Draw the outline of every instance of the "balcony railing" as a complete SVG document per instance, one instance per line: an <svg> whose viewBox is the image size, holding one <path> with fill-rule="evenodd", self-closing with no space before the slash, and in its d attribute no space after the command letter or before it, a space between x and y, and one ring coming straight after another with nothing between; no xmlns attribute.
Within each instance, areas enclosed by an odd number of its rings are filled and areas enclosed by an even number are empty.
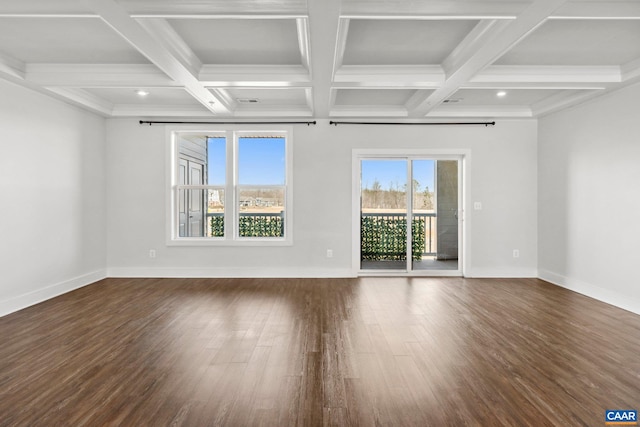
<svg viewBox="0 0 640 427"><path fill-rule="evenodd" d="M405 213L361 213L361 254L362 260L401 260L406 259L406 230L407 222ZM240 213L239 224L239 237L284 237L284 212L278 213ZM420 260L424 256L436 256L435 237L436 213L414 213L412 217L412 256L414 260ZM207 218L209 237L224 237L224 213L208 213Z"/></svg>
<svg viewBox="0 0 640 427"><path fill-rule="evenodd" d="M361 213L361 258L368 261L389 260L406 260L407 222L406 213ZM436 213L414 213L411 220L412 242L412 259L419 260L424 256L435 256L435 227Z"/></svg>
<svg viewBox="0 0 640 427"><path fill-rule="evenodd" d="M239 213L239 237L284 237L284 211L279 213ZM207 222L209 226L210 237L220 237L224 236L224 213L207 213Z"/></svg>

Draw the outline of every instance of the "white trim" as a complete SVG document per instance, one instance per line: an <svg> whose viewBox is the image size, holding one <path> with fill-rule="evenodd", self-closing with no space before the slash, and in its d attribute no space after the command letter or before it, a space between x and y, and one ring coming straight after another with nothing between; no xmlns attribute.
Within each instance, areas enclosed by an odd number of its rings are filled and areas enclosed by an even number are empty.
<svg viewBox="0 0 640 427"><path fill-rule="evenodd" d="M257 88L266 87L268 88L279 87L291 88L308 86L311 81L310 72L301 65L239 65L217 64L204 64L201 68L199 75L199 79L202 84L209 87L230 87Z"/></svg>
<svg viewBox="0 0 640 427"><path fill-rule="evenodd" d="M188 65L185 65L172 49L164 46L151 34L118 3L113 0L93 0L87 3L92 11L98 14L101 19L132 46L175 81L183 86L185 90L214 115L222 116L231 114L224 104L195 77Z"/></svg>
<svg viewBox="0 0 640 427"><path fill-rule="evenodd" d="M299 49L300 53L301 61L304 67L309 73L311 72L310 53L310 44L309 40L310 36L309 31L308 18L306 17L296 18L296 25L298 41Z"/></svg>
<svg viewBox="0 0 640 427"><path fill-rule="evenodd" d="M453 94L464 84L544 23L547 17L567 0L536 0L528 5L524 11L513 21L505 20L497 21L481 31L479 35L485 40L490 41L477 47L473 52L458 52L460 56L459 60L453 59L449 60L445 59L446 63L457 68L447 70L447 78L443 85L430 94L409 114L413 117L424 117L444 100Z"/></svg>
<svg viewBox="0 0 640 427"><path fill-rule="evenodd" d="M332 70L332 81L336 79L338 71L342 68L343 64L344 52L345 52L350 22L350 18L340 17L338 24L337 36L336 41L336 47L334 53L334 62Z"/></svg>
<svg viewBox="0 0 640 427"><path fill-rule="evenodd" d="M532 109L528 106L467 106L450 105L441 104L432 110L424 117L430 118L437 117L460 118L485 118L498 117L505 118L509 117L522 118L533 118Z"/></svg>
<svg viewBox="0 0 640 427"><path fill-rule="evenodd" d="M358 277L463 277L459 270L415 270L407 272L406 270L362 270L357 272Z"/></svg>
<svg viewBox="0 0 640 427"><path fill-rule="evenodd" d="M170 278L174 277L179 278L351 278L356 276L350 269L340 268L333 269L329 268L288 268L252 267L254 268L240 267L202 268L184 267L164 267L160 268L146 267L117 267L108 269L109 277L131 277Z"/></svg>
<svg viewBox="0 0 640 427"><path fill-rule="evenodd" d="M100 269L95 271L44 287L36 290L0 301L0 317L4 316L17 311L50 299L96 282L107 277L106 269Z"/></svg>
<svg viewBox="0 0 640 427"><path fill-rule="evenodd" d="M533 268L504 267L506 268L469 268L464 277L471 278L538 278L538 271Z"/></svg>
<svg viewBox="0 0 640 427"><path fill-rule="evenodd" d="M66 101L104 116L111 116L113 109L113 104L83 89L58 87L45 87L45 89L65 99Z"/></svg>
<svg viewBox="0 0 640 427"><path fill-rule="evenodd" d="M386 19L443 20L478 19L513 19L521 13L526 4L516 1L489 1L477 0L465 2L433 1L408 2L404 0L397 0L372 2L368 0L350 0L342 4L341 12L344 17L363 19Z"/></svg>
<svg viewBox="0 0 640 427"><path fill-rule="evenodd" d="M640 300L636 298L603 288L597 285L585 282L581 280L564 276L547 270L541 269L538 273L538 278L544 280L553 284L597 300L640 315Z"/></svg>
<svg viewBox="0 0 640 427"><path fill-rule="evenodd" d="M0 53L0 74L6 74L12 77L16 78L20 80L24 80L26 72L26 64L23 62L17 59L2 53Z"/></svg>
<svg viewBox="0 0 640 427"><path fill-rule="evenodd" d="M194 125L166 126L166 180L165 184L166 192L166 219L165 242L167 246L190 246L194 247L211 246L293 246L293 128L289 126L245 125ZM223 187L225 192L225 206L232 206L231 211L225 210L225 218L232 219L225 221L225 238L195 237L177 237L178 223L178 216L175 208L176 188L208 189L215 187L220 188L220 185L209 186L205 185L190 186L178 185L177 166L178 151L176 134L224 135L226 139L226 183ZM266 134L285 138L285 185L260 185L260 187L285 188L285 233L283 238L261 238L239 237L237 228L239 211L236 209L238 192L242 187L256 187L256 185L239 185L237 166L238 139L242 137L250 137L256 134Z"/></svg>
<svg viewBox="0 0 640 427"><path fill-rule="evenodd" d="M341 65L336 71L333 83L333 88L366 88L370 87L407 88L421 88L434 89L439 87L445 82L445 73L440 65Z"/></svg>
<svg viewBox="0 0 640 427"><path fill-rule="evenodd" d="M543 84L552 83L566 83L570 84L581 83L617 83L621 81L620 66L543 66L529 65L525 66L517 65L491 65L471 78L467 83L463 83L460 87L473 87L473 84L480 83L491 83L498 84L506 88L506 84L513 83L539 83Z"/></svg>
<svg viewBox="0 0 640 427"><path fill-rule="evenodd" d="M471 201L470 190L471 150L467 149L352 149L352 156L352 270L355 275L369 276L390 275L415 276L465 276L470 266L470 220L464 213L470 211L470 207L466 207ZM456 160L460 163L458 167L460 192L459 197L459 256L458 269L451 271L438 270L388 271L360 271L360 258L358 249L360 245L360 160L367 159L404 158L411 160L418 158L426 158L436 160Z"/></svg>
<svg viewBox="0 0 640 427"><path fill-rule="evenodd" d="M192 51L190 47L175 30L166 19L160 18L140 18L136 21L161 44L194 75L198 75L203 64L195 53Z"/></svg>

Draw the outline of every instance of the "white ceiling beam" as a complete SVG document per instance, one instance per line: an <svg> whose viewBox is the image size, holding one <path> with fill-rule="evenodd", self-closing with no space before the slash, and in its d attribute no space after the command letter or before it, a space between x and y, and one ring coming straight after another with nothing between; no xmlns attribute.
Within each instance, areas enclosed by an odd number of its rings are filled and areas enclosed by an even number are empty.
<svg viewBox="0 0 640 427"><path fill-rule="evenodd" d="M205 17L209 16L222 17L247 17L251 16L292 17L304 16L307 12L307 0L289 0L267 1L245 0L191 0L187 1L165 0L129 0L122 2L128 14L134 17L165 18L176 17ZM49 16L87 16L88 9L78 0L44 0L40 1L0 1L0 16L32 16L36 15Z"/></svg>
<svg viewBox="0 0 640 427"><path fill-rule="evenodd" d="M335 75L343 66L344 52L345 52L350 22L350 19L340 18L339 21L337 38L333 64L333 74Z"/></svg>
<svg viewBox="0 0 640 427"><path fill-rule="evenodd" d="M266 117L264 118L273 117L312 117L313 115L312 111L304 106L298 105L279 105L275 106L257 106L259 107L251 106L252 107L239 106L235 112L235 117Z"/></svg>
<svg viewBox="0 0 640 427"><path fill-rule="evenodd" d="M86 8L83 8L81 3L76 0L63 0L49 1L45 0L37 1L25 1L0 1L0 16L10 16L38 14L52 14L56 15L61 14L75 14L86 13Z"/></svg>
<svg viewBox="0 0 640 427"><path fill-rule="evenodd" d="M623 65L621 68L622 77L622 81L628 81L640 77L640 58L632 61L628 63Z"/></svg>
<svg viewBox="0 0 640 427"><path fill-rule="evenodd" d="M363 66L359 65L350 65L348 66L343 66L335 73L334 80L334 87L342 87L346 86L355 87L370 87L423 88L433 88L440 87L444 82L445 78L445 74L442 68L438 65L421 65L417 66L411 65L388 65L375 66L367 65Z"/></svg>
<svg viewBox="0 0 640 427"><path fill-rule="evenodd" d="M310 52L309 30L308 23L308 18L297 18L296 21L296 25L299 49L302 65L310 74L312 69L311 65Z"/></svg>
<svg viewBox="0 0 640 427"><path fill-rule="evenodd" d="M460 89L476 89L499 90L602 90L608 88L609 84L597 83L569 82L496 82L494 83L466 83L460 86Z"/></svg>
<svg viewBox="0 0 640 427"><path fill-rule="evenodd" d="M185 90L215 115L230 115L232 111L203 86L186 66L182 64L181 60L164 47L119 5L112 0L85 0L88 6L100 16L102 20L110 26L142 54L174 80L184 86Z"/></svg>
<svg viewBox="0 0 640 427"><path fill-rule="evenodd" d="M484 106L478 105L471 106L447 105L442 105L437 108L430 111L426 117L430 118L435 117L460 118L468 117L479 118L493 118L497 117L520 118L529 118L533 117L533 113L530 107L525 105L521 106L498 106L488 105Z"/></svg>
<svg viewBox="0 0 640 427"><path fill-rule="evenodd" d="M526 66L494 65L486 68L468 80L472 83L555 83L561 82L568 83L615 83L621 81L621 74L620 67L616 66Z"/></svg>
<svg viewBox="0 0 640 427"><path fill-rule="evenodd" d="M522 13L528 3L523 1L449 0L416 0L409 2L405 0L343 0L341 16L345 18L378 19L511 19ZM177 2L173 0L128 0L125 5L130 17L137 18L193 19L289 19L304 18L308 16L307 0L295 0L259 3L254 0L191 0L187 2ZM636 0L603 0L599 1L567 0L566 3L550 14L549 19L640 19L640 3ZM45 2L0 2L0 17L42 17L95 18L99 16L83 8L77 0L58 0Z"/></svg>
<svg viewBox="0 0 640 427"><path fill-rule="evenodd" d="M536 116L542 116L583 103L602 95L618 91L624 90L626 87L640 82L640 74L638 76L625 80L620 83L605 90L584 91L564 98L558 97L557 102L552 102L554 99L545 99L533 105L533 109Z"/></svg>
<svg viewBox="0 0 640 427"><path fill-rule="evenodd" d="M574 1L568 0L565 4L560 7L550 15L549 19L640 19L640 2L636 0L630 1L613 1L609 0L597 1Z"/></svg>
<svg viewBox="0 0 640 427"><path fill-rule="evenodd" d="M234 112L238 106L238 102L232 97L228 91L223 88L210 88L211 91L217 98L222 100L226 105L229 105Z"/></svg>
<svg viewBox="0 0 640 427"><path fill-rule="evenodd" d="M200 71L202 64L200 60L185 41L181 38L171 25L164 19L159 18L149 19L141 19L137 20L141 25L177 59L181 62L184 67L188 69L193 76L197 76Z"/></svg>
<svg viewBox="0 0 640 427"><path fill-rule="evenodd" d="M342 6L342 17L361 19L445 19L507 19L512 18L521 13L527 4L519 1L498 1L464 0L460 1L442 0L418 0L414 1L398 0L344 0Z"/></svg>
<svg viewBox="0 0 640 427"><path fill-rule="evenodd" d="M304 89L305 93L305 99L307 107L310 112L313 112L313 89L310 87L308 87Z"/></svg>
<svg viewBox="0 0 640 427"><path fill-rule="evenodd" d="M202 66L198 79L204 86L229 87L251 86L256 87L300 87L307 86L311 83L311 78L308 70L302 66L298 65L215 65L207 64Z"/></svg>
<svg viewBox="0 0 640 427"><path fill-rule="evenodd" d="M111 114L112 117L211 117L211 113L206 109L199 105L167 105L147 104L143 105L131 104L114 104Z"/></svg>
<svg viewBox="0 0 640 427"><path fill-rule="evenodd" d="M113 104L84 90L78 88L44 87L49 91L55 94L69 102L104 116L111 116L113 108Z"/></svg>
<svg viewBox="0 0 640 427"><path fill-rule="evenodd" d="M231 13L213 14L175 13L165 13L149 14L133 13L129 16L134 19L176 19L187 20L191 19L206 20L237 19L235 20L249 19L280 20L308 18L305 13L288 14L276 13L257 13L253 11L248 13L238 14ZM0 13L0 18L76 18L93 19L100 18L100 15L95 13L81 13L49 12L30 12Z"/></svg>
<svg viewBox="0 0 640 427"><path fill-rule="evenodd" d="M580 91L576 92L560 92L537 102L531 106L533 114L536 116L542 115L568 107L577 104L586 100L600 95L603 91Z"/></svg>
<svg viewBox="0 0 640 427"><path fill-rule="evenodd" d="M481 20L470 32L454 49L442 63L442 67L446 75L451 75L465 64L471 60L476 53L482 46L491 41L495 34L501 32L510 22L505 20L500 21L496 20Z"/></svg>
<svg viewBox="0 0 640 427"><path fill-rule="evenodd" d="M149 64L32 64L26 66L25 79L35 84L46 86L77 87L129 87L133 88L140 87L182 87L153 65Z"/></svg>
<svg viewBox="0 0 640 427"><path fill-rule="evenodd" d="M330 113L330 117L407 117L408 113L406 109L402 106L342 106L332 106Z"/></svg>
<svg viewBox="0 0 640 427"><path fill-rule="evenodd" d="M6 54L0 53L0 75L4 75L20 80L24 80L26 73L26 64L23 62Z"/></svg>
<svg viewBox="0 0 640 427"><path fill-rule="evenodd" d="M191 0L187 1L165 0L127 0L126 5L128 12L135 16L173 17L188 15L197 16L216 15L232 16L236 17L249 15L297 16L305 16L307 12L307 0L289 0L267 1L245 0Z"/></svg>
<svg viewBox="0 0 640 427"><path fill-rule="evenodd" d="M432 90L426 90L417 90L409 99L405 104L407 111L412 111L426 98L434 91Z"/></svg>
<svg viewBox="0 0 640 427"><path fill-rule="evenodd" d="M415 108L410 114L415 117L422 117L454 93L463 84L502 55L509 49L544 22L549 14L550 14L567 0L536 0L514 20L505 25L494 26L488 30L492 35L486 34L483 38L485 42L471 55L467 55L467 59L464 63L460 63L457 68L450 71L445 82L442 87L436 90ZM456 63L458 61L450 61Z"/></svg>
<svg viewBox="0 0 640 427"><path fill-rule="evenodd" d="M313 56L313 62L314 66L312 78L313 94L313 114L318 118L328 118L330 113L331 92L331 83L333 79L335 54L337 48L339 19L341 0L313 0L308 3L309 13L310 49Z"/></svg>

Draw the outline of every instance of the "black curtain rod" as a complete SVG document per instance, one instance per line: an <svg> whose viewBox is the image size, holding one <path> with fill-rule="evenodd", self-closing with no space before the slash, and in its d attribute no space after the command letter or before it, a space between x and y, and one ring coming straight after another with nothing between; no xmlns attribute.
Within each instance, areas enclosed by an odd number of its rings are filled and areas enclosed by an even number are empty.
<svg viewBox="0 0 640 427"><path fill-rule="evenodd" d="M147 124L150 126L154 124L211 124L230 125L241 124L264 125L272 125L277 124L282 125L305 124L308 126L311 125L316 125L316 121L282 121L278 122L262 121L234 121L230 122L212 121L147 121L139 120L140 125Z"/></svg>
<svg viewBox="0 0 640 427"><path fill-rule="evenodd" d="M488 122L404 122L365 122L343 121L330 121L329 124L334 126L346 124L344 125L457 125L483 125L486 127L490 125L495 127L496 121Z"/></svg>

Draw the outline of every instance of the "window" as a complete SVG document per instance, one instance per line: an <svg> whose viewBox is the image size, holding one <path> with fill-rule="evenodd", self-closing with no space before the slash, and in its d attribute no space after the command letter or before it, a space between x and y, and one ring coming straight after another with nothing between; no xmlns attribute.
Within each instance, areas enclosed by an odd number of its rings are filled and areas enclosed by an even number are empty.
<svg viewBox="0 0 640 427"><path fill-rule="evenodd" d="M291 205L291 150L290 131L257 131L235 130L183 131L171 131L171 181L169 245L274 245L291 244Z"/></svg>

